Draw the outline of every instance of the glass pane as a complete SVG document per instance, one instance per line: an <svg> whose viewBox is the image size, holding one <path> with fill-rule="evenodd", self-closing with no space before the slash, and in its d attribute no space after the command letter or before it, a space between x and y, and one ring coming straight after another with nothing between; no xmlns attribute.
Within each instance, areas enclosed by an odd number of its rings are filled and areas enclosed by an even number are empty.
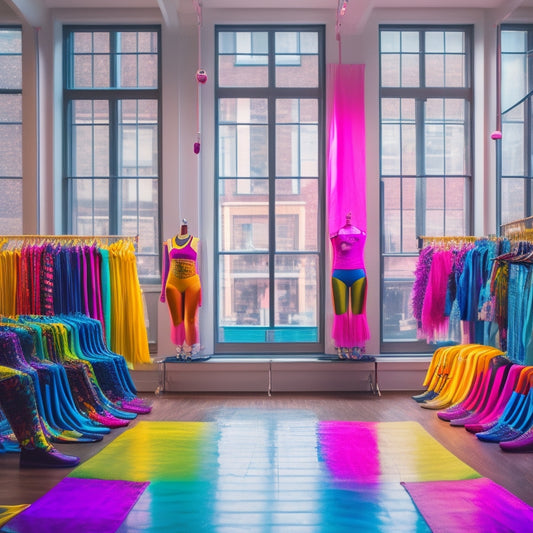
<svg viewBox="0 0 533 533"><path fill-rule="evenodd" d="M75 176L109 176L109 121L108 104L104 101L73 101L72 106L72 120L73 124L71 132L72 141L72 147L70 175Z"/></svg>
<svg viewBox="0 0 533 533"><path fill-rule="evenodd" d="M7 29L9 28L2 28L0 31L0 54L21 54L22 50L22 34L21 29L17 28Z"/></svg>
<svg viewBox="0 0 533 533"><path fill-rule="evenodd" d="M383 224L383 235L384 253L394 253L412 251L416 244L415 211L416 205L416 178L383 178Z"/></svg>
<svg viewBox="0 0 533 533"><path fill-rule="evenodd" d="M78 88L87 88L93 86L93 77L92 56L78 54L73 57L73 87Z"/></svg>
<svg viewBox="0 0 533 533"><path fill-rule="evenodd" d="M525 174L525 142L526 138L525 125L522 121L510 122L504 119L502 126L502 175L507 176L520 176Z"/></svg>
<svg viewBox="0 0 533 533"><path fill-rule="evenodd" d="M276 219L275 223L276 251L316 251L318 247L318 230L319 208L318 179L276 179Z"/></svg>
<svg viewBox="0 0 533 533"><path fill-rule="evenodd" d="M0 88L5 89L20 89L22 82L22 60L20 55L0 55Z"/></svg>
<svg viewBox="0 0 533 533"><path fill-rule="evenodd" d="M426 54L442 54L445 48L444 45L444 32L440 31L427 31L425 34L425 50Z"/></svg>
<svg viewBox="0 0 533 533"><path fill-rule="evenodd" d="M318 290L319 284L318 280L319 270L318 255L277 255L275 266L275 326L286 326L290 325L317 326L318 322Z"/></svg>
<svg viewBox="0 0 533 533"><path fill-rule="evenodd" d="M400 173L401 155L399 142L401 138L400 133L400 126L397 124L383 124L381 130L382 130L381 141L381 167L382 175L399 175Z"/></svg>
<svg viewBox="0 0 533 533"><path fill-rule="evenodd" d="M426 122L424 136L425 134L425 173L431 175L437 174L442 175L444 172L444 157L445 143L443 122L444 112L444 99L428 99L426 102Z"/></svg>
<svg viewBox="0 0 533 533"><path fill-rule="evenodd" d="M511 52L518 53L523 53L527 51L527 31L523 30L501 30L501 49L503 53L507 53Z"/></svg>
<svg viewBox="0 0 533 533"><path fill-rule="evenodd" d="M447 55L445 58L445 87L467 87L465 73L465 55Z"/></svg>
<svg viewBox="0 0 533 533"><path fill-rule="evenodd" d="M275 39L276 87L319 87L318 53L318 34L311 32L302 33L298 32L275 32Z"/></svg>
<svg viewBox="0 0 533 533"><path fill-rule="evenodd" d="M400 108L402 100L398 98L383 98L380 100L381 106L381 115L382 121L390 122L391 121L399 121L400 117Z"/></svg>
<svg viewBox="0 0 533 533"><path fill-rule="evenodd" d="M387 54L385 55L381 55L381 87L400 87L400 54Z"/></svg>
<svg viewBox="0 0 533 533"><path fill-rule="evenodd" d="M228 123L243 123L264 124L268 124L268 103L267 99L259 98L221 98L219 101L219 123L225 124Z"/></svg>
<svg viewBox="0 0 533 533"><path fill-rule="evenodd" d="M445 49L446 53L451 54L465 54L465 33L461 31L446 31L445 34Z"/></svg>
<svg viewBox="0 0 533 533"><path fill-rule="evenodd" d="M463 124L447 124L445 127L445 173L449 175L462 175L466 173L465 165L466 159L465 134L465 128Z"/></svg>
<svg viewBox="0 0 533 533"><path fill-rule="evenodd" d="M2 229L2 233L7 235L12 234L22 234L23 230L22 223L22 179L0 179L0 222Z"/></svg>
<svg viewBox="0 0 533 533"><path fill-rule="evenodd" d="M525 196L526 179L519 179L505 178L501 180L501 219L502 224L508 223L526 216L525 207Z"/></svg>
<svg viewBox="0 0 533 533"><path fill-rule="evenodd" d="M222 177L237 176L242 177L259 177L268 175L268 126L240 125L233 126L219 126L219 175Z"/></svg>
<svg viewBox="0 0 533 533"><path fill-rule="evenodd" d="M131 54L121 54L119 62L120 66L120 78L119 87L138 87L138 66L137 62L138 58L137 55Z"/></svg>
<svg viewBox="0 0 533 533"><path fill-rule="evenodd" d="M218 154L219 164L219 175L225 177L235 176L250 177L260 177L268 175L268 131L267 126L260 126L256 124L267 124L267 100L260 98L222 98L219 102L219 150Z"/></svg>
<svg viewBox="0 0 533 533"><path fill-rule="evenodd" d="M275 71L277 87L319 87L319 70L318 55L302 55L300 56L281 56L281 59L276 58L277 63ZM280 65L280 60L287 64Z"/></svg>
<svg viewBox="0 0 533 533"><path fill-rule="evenodd" d="M219 260L219 325L224 326L264 326L269 324L269 292L268 288L269 280L269 260L267 254L240 254L238 255L220 255ZM224 338L219 338L219 341L224 341Z"/></svg>
<svg viewBox="0 0 533 533"><path fill-rule="evenodd" d="M137 260L137 272L141 283L154 284L160 284L160 279L159 254L150 255L148 254L143 254L137 251L135 255ZM159 299L156 300L159 304Z"/></svg>
<svg viewBox="0 0 533 533"><path fill-rule="evenodd" d="M86 53L92 53L93 49L93 32L73 32L73 50L75 54Z"/></svg>
<svg viewBox="0 0 533 533"><path fill-rule="evenodd" d="M403 175L416 175L416 168L417 164L416 157L416 127L414 123L403 123L401 127L401 171Z"/></svg>
<svg viewBox="0 0 533 533"><path fill-rule="evenodd" d="M267 121L267 103L265 99L221 99L219 106L219 175L225 177L237 176L246 177L260 177L268 175L268 129L266 125L256 125Z"/></svg>
<svg viewBox="0 0 533 533"><path fill-rule="evenodd" d="M465 178L445 178L445 204L446 208L445 231L445 235L454 236L467 235L466 221L467 215L467 205L468 195L466 194L468 182Z"/></svg>
<svg viewBox="0 0 533 533"><path fill-rule="evenodd" d="M138 50L138 45L137 41L138 35L136 32L117 32L117 48L119 52L124 53L136 53Z"/></svg>
<svg viewBox="0 0 533 533"><path fill-rule="evenodd" d="M400 35L401 35L399 31L381 31L380 36L381 48L381 52L383 53L400 52Z"/></svg>
<svg viewBox="0 0 533 533"><path fill-rule="evenodd" d="M266 32L219 32L218 81L219 87L268 87L268 40Z"/></svg>
<svg viewBox="0 0 533 533"><path fill-rule="evenodd" d="M414 99L387 98L382 100L382 126L381 153L382 175L415 175L416 171L416 138Z"/></svg>
<svg viewBox="0 0 533 533"><path fill-rule="evenodd" d="M401 240L401 251L404 253L409 252L413 252L417 250L417 233L416 224L417 220L416 203L416 196L417 178L403 178L401 181L402 191L401 195L402 201L402 216L401 227L402 231Z"/></svg>
<svg viewBox="0 0 533 533"><path fill-rule="evenodd" d="M413 282L413 273L416 268L417 256L411 257L384 258L384 277L382 301L382 311L383 329L382 334L384 342L405 341L416 341L417 321L412 317L411 300L411 294Z"/></svg>
<svg viewBox="0 0 533 533"><path fill-rule="evenodd" d="M148 54L138 56L138 88L154 88L158 87L158 58L157 54Z"/></svg>
<svg viewBox="0 0 533 533"><path fill-rule="evenodd" d="M502 110L504 111L516 103L527 94L528 81L527 80L528 73L527 36L527 31L521 30L505 30L501 32L501 47L502 51L501 60L501 92Z"/></svg>
<svg viewBox="0 0 533 533"><path fill-rule="evenodd" d="M402 53L417 53L420 51L419 38L419 32L415 31L401 31L401 49Z"/></svg>
<svg viewBox="0 0 533 533"><path fill-rule="evenodd" d="M426 71L426 85L433 87L443 87L445 84L444 79L445 81L444 56L441 54L433 54L429 55L427 53L425 57Z"/></svg>
<svg viewBox="0 0 533 533"><path fill-rule="evenodd" d="M93 41L92 45L93 47L92 51L95 53L100 54L104 53L109 55L110 51L110 33L106 31L97 31L91 34L87 34L90 36L92 35ZM91 48L89 47L86 51L90 52Z"/></svg>
<svg viewBox="0 0 533 533"><path fill-rule="evenodd" d="M268 195L268 180L262 179L244 179L235 180L225 179L219 181L219 250L224 251L246 251L268 250L269 238Z"/></svg>
<svg viewBox="0 0 533 533"><path fill-rule="evenodd" d="M318 176L318 100L281 99L276 102L276 120L277 124L276 131L276 176Z"/></svg>
<svg viewBox="0 0 533 533"><path fill-rule="evenodd" d="M22 123L4 124L0 123L0 176L18 177L22 177ZM4 99L4 95L0 95L0 100ZM2 120L0 115L0 120Z"/></svg>
<svg viewBox="0 0 533 533"><path fill-rule="evenodd" d="M111 83L110 80L111 64L111 60L110 56L106 54L107 55L97 55L92 58L94 65L94 80L88 80L88 87L92 87L92 86L100 88L109 87ZM89 70L86 75L90 74Z"/></svg>
<svg viewBox="0 0 533 533"><path fill-rule="evenodd" d="M444 218L444 201L445 197L444 192L444 178L431 178L426 180L426 203L424 213L426 235L445 235Z"/></svg>
<svg viewBox="0 0 533 533"><path fill-rule="evenodd" d="M420 86L419 63L419 58L418 54L403 54L401 58L401 87L416 87Z"/></svg>
<svg viewBox="0 0 533 533"><path fill-rule="evenodd" d="M119 32L117 35L119 55L118 59L120 67L120 79L118 83L118 87L127 87L154 88L158 86L158 56L157 33L153 32Z"/></svg>
<svg viewBox="0 0 533 533"><path fill-rule="evenodd" d="M119 225L117 230L120 235L139 236L138 252L142 254L155 254L160 250L155 250L155 243L159 243L158 222L158 179L117 179L119 192L118 199L118 210L120 214ZM155 276L156 272L143 272L141 276Z"/></svg>
<svg viewBox="0 0 533 533"><path fill-rule="evenodd" d="M70 181L72 192L71 215L71 226L73 234L82 235L107 235L110 233L109 224L109 184L108 180L102 179L76 179Z"/></svg>
<svg viewBox="0 0 533 533"><path fill-rule="evenodd" d="M278 125L276 128L276 174L279 176L318 176L318 126L302 125Z"/></svg>
<svg viewBox="0 0 533 533"><path fill-rule="evenodd" d="M0 89L21 89L22 85L22 33L20 29L8 29L4 28L0 30Z"/></svg>
<svg viewBox="0 0 533 533"><path fill-rule="evenodd" d="M126 176L156 176L158 172L158 153L157 100L146 100L140 101L130 100L119 102L119 137L120 141L119 164L119 175Z"/></svg>

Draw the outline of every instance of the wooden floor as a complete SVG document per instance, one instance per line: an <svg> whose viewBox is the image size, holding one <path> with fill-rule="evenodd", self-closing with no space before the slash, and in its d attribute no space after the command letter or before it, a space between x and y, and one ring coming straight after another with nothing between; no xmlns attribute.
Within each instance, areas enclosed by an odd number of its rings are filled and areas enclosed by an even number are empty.
<svg viewBox="0 0 533 533"><path fill-rule="evenodd" d="M265 394L192 394L164 393L159 396L145 394L139 395L153 402L152 414L140 416L130 423L130 428L139 421L209 421L221 409L244 408L308 410L321 420L385 421L417 421L435 438L456 456L480 473L504 487L533 507L533 454L524 453L514 454L502 452L498 444L482 442L462 428L453 427L437 418L437 412L421 408L410 396L421 391L408 392L384 392L381 397L366 393L277 393L269 397ZM19 469L18 454L0 454L0 505L13 505L33 502L50 489L69 473L70 469ZM60 451L77 455L83 460L90 458L126 429L113 430L101 443L58 445Z"/></svg>

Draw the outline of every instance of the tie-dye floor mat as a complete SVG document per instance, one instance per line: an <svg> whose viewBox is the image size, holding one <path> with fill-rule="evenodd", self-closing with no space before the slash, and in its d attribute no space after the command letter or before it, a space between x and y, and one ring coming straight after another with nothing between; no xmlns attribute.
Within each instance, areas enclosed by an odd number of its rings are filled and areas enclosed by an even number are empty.
<svg viewBox="0 0 533 533"><path fill-rule="evenodd" d="M141 422L119 436L98 454L78 467L52 491L10 520L2 531L13 533L77 532L120 533L145 532L288 532L325 533L365 531L398 532L426 532L436 530L435 524L447 525L443 532L463 532L465 523L450 514L460 507L463 514L484 513L483 531L490 531L493 497L510 511L503 518L499 512L499 531L527 531L523 525L533 526L532 509L496 484L486 484L479 474L448 451L415 422L365 423L361 422L319 421L307 411L239 409L222 411L210 422ZM439 498L446 491L446 505L427 505L428 501ZM438 483L455 483L450 490L439 488ZM463 497L466 489L472 496L466 504ZM431 499L423 498L425 487ZM46 530L47 521L54 526Z"/></svg>

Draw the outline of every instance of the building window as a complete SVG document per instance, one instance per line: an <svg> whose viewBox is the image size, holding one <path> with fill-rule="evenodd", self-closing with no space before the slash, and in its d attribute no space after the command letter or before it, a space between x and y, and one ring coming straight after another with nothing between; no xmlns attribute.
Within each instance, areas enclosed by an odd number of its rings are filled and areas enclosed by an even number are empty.
<svg viewBox="0 0 533 533"><path fill-rule="evenodd" d="M249 351L249 343L258 343L255 352L323 352L322 314L323 230L323 165L324 27L260 27L218 26L216 30L216 193L217 225L216 253L218 269L216 290L217 304L217 329L215 351L219 353Z"/></svg>
<svg viewBox="0 0 533 533"><path fill-rule="evenodd" d="M160 163L160 27L76 27L65 27L64 34L65 68L64 73L64 119L66 155L64 162L64 227L67 233L83 235L138 235L137 264L140 281L146 283L158 283L160 278L159 255L160 248L159 227Z"/></svg>
<svg viewBox="0 0 533 533"><path fill-rule="evenodd" d="M380 154L382 239L381 246L382 284L382 306L381 351L398 353L428 351L428 346L416 339L417 325L412 316L411 293L418 253L418 237L468 235L470 230L472 174L471 133L472 111L471 60L471 29L467 27L449 27L381 26L380 31Z"/></svg>
<svg viewBox="0 0 533 533"><path fill-rule="evenodd" d="M22 234L23 229L22 202L23 197L22 190L22 32L20 27L0 27L0 222L3 234Z"/></svg>
<svg viewBox="0 0 533 533"><path fill-rule="evenodd" d="M500 83L501 95L501 158L499 158L498 181L499 214L498 224L504 224L533 215L533 162L531 156L533 152L533 125L532 114L533 110L531 98L533 87L533 59L531 55L533 44L533 25L503 25L500 31L501 53L501 79Z"/></svg>

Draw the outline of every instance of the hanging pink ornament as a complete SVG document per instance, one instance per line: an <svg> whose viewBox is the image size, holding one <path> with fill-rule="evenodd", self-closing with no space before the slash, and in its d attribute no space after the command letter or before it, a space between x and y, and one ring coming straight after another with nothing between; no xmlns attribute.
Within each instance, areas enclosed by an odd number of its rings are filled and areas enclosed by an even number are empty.
<svg viewBox="0 0 533 533"><path fill-rule="evenodd" d="M195 154L199 154L201 146L200 141L200 134L198 133L197 132L193 148Z"/></svg>
<svg viewBox="0 0 533 533"><path fill-rule="evenodd" d="M201 68L197 70L196 74L196 78L199 83L205 84L207 80L207 73L205 69Z"/></svg>

